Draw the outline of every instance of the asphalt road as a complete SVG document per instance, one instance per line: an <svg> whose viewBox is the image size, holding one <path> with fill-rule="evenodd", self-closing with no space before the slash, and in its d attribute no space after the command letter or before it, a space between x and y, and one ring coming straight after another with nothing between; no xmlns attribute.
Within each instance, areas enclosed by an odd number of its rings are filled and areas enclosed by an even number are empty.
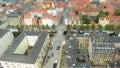
<svg viewBox="0 0 120 68"><path fill-rule="evenodd" d="M53 44L51 44L52 48L53 49L48 52L52 54L53 53L54 54L52 58L51 55L48 60L43 67L44 68L53 68L53 62L54 64L55 60L58 60L60 52L60 48L59 50L56 50L59 45L60 47L65 39L65 35L64 37L63 32L65 30L65 26L66 25L62 24L58 26L57 29L57 33L51 38L51 42L53 42Z"/></svg>

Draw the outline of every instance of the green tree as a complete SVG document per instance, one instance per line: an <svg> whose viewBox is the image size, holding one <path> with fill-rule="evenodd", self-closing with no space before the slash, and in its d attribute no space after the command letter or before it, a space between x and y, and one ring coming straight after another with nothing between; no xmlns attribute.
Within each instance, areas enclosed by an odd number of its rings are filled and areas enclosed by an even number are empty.
<svg viewBox="0 0 120 68"><path fill-rule="evenodd" d="M2 7L6 7L6 4L2 4Z"/></svg>
<svg viewBox="0 0 120 68"><path fill-rule="evenodd" d="M105 15L104 11L101 10L99 13L102 17L103 16Z"/></svg>
<svg viewBox="0 0 120 68"><path fill-rule="evenodd" d="M102 11L100 11L98 15L96 17L94 21L97 23L99 22L99 18L102 16L105 16L105 13Z"/></svg>
<svg viewBox="0 0 120 68"><path fill-rule="evenodd" d="M45 29L45 27L46 26L42 25L42 29Z"/></svg>
<svg viewBox="0 0 120 68"><path fill-rule="evenodd" d="M90 22L90 20L87 16L83 15L82 20L84 24L89 24Z"/></svg>
<svg viewBox="0 0 120 68"><path fill-rule="evenodd" d="M85 28L87 29L85 30L89 30L90 28L89 24L86 24Z"/></svg>
<svg viewBox="0 0 120 68"><path fill-rule="evenodd" d="M79 14L77 10L76 9L75 13L77 16Z"/></svg>
<svg viewBox="0 0 120 68"><path fill-rule="evenodd" d="M109 30L109 26L111 25L106 25L105 28L105 30Z"/></svg>
<svg viewBox="0 0 120 68"><path fill-rule="evenodd" d="M35 25L31 25L32 30L34 27L35 29Z"/></svg>
<svg viewBox="0 0 120 68"><path fill-rule="evenodd" d="M99 14L98 14L95 19L94 21L97 23L99 22L99 18L102 16Z"/></svg>
<svg viewBox="0 0 120 68"><path fill-rule="evenodd" d="M7 28L10 28L10 25L7 25Z"/></svg>
<svg viewBox="0 0 120 68"><path fill-rule="evenodd" d="M46 26L46 29L49 29L48 23Z"/></svg>
<svg viewBox="0 0 120 68"><path fill-rule="evenodd" d="M40 29L40 25L36 25L36 28L39 29Z"/></svg>
<svg viewBox="0 0 120 68"><path fill-rule="evenodd" d="M120 10L115 10L114 15L116 16L120 16Z"/></svg>
<svg viewBox="0 0 120 68"><path fill-rule="evenodd" d="M108 16L109 14L109 12L105 12L105 16Z"/></svg>
<svg viewBox="0 0 120 68"><path fill-rule="evenodd" d="M101 29L103 28L101 24L100 24L97 26L99 30L103 30Z"/></svg>
<svg viewBox="0 0 120 68"><path fill-rule="evenodd" d="M79 12L79 16L81 20L83 17L82 12Z"/></svg>
<svg viewBox="0 0 120 68"><path fill-rule="evenodd" d="M109 25L109 29L112 30L116 29L115 28L115 25Z"/></svg>
<svg viewBox="0 0 120 68"><path fill-rule="evenodd" d="M53 23L52 28L53 29L57 28L56 27Z"/></svg>
<svg viewBox="0 0 120 68"><path fill-rule="evenodd" d="M18 29L20 29L20 26L18 25L15 27Z"/></svg>
<svg viewBox="0 0 120 68"><path fill-rule="evenodd" d="M25 28L28 29L30 27L27 25L25 25Z"/></svg>
<svg viewBox="0 0 120 68"><path fill-rule="evenodd" d="M12 26L10 27L14 29L16 27L14 25L10 25Z"/></svg>
<svg viewBox="0 0 120 68"><path fill-rule="evenodd" d="M120 25L119 25L116 27L118 31L119 29L120 31Z"/></svg>
<svg viewBox="0 0 120 68"><path fill-rule="evenodd" d="M66 26L67 31L69 28L70 30L70 25L69 24L67 25Z"/></svg>
<svg viewBox="0 0 120 68"><path fill-rule="evenodd" d="M93 23L91 26L92 31L93 30L95 29L95 25Z"/></svg>
<svg viewBox="0 0 120 68"><path fill-rule="evenodd" d="M24 29L24 26L22 25L20 25L20 29Z"/></svg>
<svg viewBox="0 0 120 68"><path fill-rule="evenodd" d="M74 25L73 24L72 29L76 29L76 25Z"/></svg>
<svg viewBox="0 0 120 68"><path fill-rule="evenodd" d="M85 27L82 23L79 27L80 30L85 30Z"/></svg>

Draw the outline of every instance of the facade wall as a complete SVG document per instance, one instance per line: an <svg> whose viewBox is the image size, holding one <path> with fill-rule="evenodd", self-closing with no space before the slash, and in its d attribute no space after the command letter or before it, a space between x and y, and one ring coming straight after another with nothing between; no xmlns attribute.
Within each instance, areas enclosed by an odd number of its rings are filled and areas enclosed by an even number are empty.
<svg viewBox="0 0 120 68"><path fill-rule="evenodd" d="M28 19L24 19L25 26L26 25L32 25L32 18Z"/></svg>
<svg viewBox="0 0 120 68"><path fill-rule="evenodd" d="M79 26L80 24L80 20L78 21L74 20L76 19L71 19L70 21L70 25L74 26L73 25Z"/></svg>
<svg viewBox="0 0 120 68"><path fill-rule="evenodd" d="M18 17L9 17L8 19L7 17L8 25L20 25L20 18Z"/></svg>
<svg viewBox="0 0 120 68"><path fill-rule="evenodd" d="M29 45L32 46L34 46L35 43L38 37L39 36L27 36L27 40Z"/></svg>
<svg viewBox="0 0 120 68"><path fill-rule="evenodd" d="M103 19L105 20L100 20L99 18L99 24L103 26L107 26L105 25L109 24L109 20Z"/></svg>
<svg viewBox="0 0 120 68"><path fill-rule="evenodd" d="M5 68L35 68L35 65L33 64L19 63L13 62L4 61L1 61L1 63L4 67Z"/></svg>
<svg viewBox="0 0 120 68"><path fill-rule="evenodd" d="M43 64L44 60L46 56L49 45L50 41L49 35L48 35L41 50L38 58L36 61L35 66L36 64L36 68L41 68Z"/></svg>
<svg viewBox="0 0 120 68"><path fill-rule="evenodd" d="M48 23L48 26L52 26L53 25L53 21L50 19L42 19L42 24L46 26Z"/></svg>
<svg viewBox="0 0 120 68"><path fill-rule="evenodd" d="M114 55L114 51L110 50L106 52L105 50L98 50L100 51L96 50L98 51L92 50L92 54L90 60L93 62L101 62L99 63L104 62L112 62L113 60Z"/></svg>
<svg viewBox="0 0 120 68"><path fill-rule="evenodd" d="M85 14L89 16L96 16L100 13L98 12L86 12Z"/></svg>
<svg viewBox="0 0 120 68"><path fill-rule="evenodd" d="M14 40L14 36L13 36L12 32L8 32L1 38L0 39L0 58L1 56L4 52L5 50L6 52L6 50L10 45L13 41Z"/></svg>
<svg viewBox="0 0 120 68"><path fill-rule="evenodd" d="M53 15L54 17L57 13L56 10L47 10L48 13Z"/></svg>
<svg viewBox="0 0 120 68"><path fill-rule="evenodd" d="M19 45L14 52L16 54L24 54L28 48L29 45L25 36L24 38Z"/></svg>

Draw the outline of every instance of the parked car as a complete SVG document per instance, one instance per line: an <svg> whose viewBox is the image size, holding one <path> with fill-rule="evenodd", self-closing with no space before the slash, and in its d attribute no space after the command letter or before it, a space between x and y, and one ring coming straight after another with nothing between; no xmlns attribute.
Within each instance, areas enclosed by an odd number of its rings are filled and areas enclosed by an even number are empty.
<svg viewBox="0 0 120 68"><path fill-rule="evenodd" d="M59 47L58 45L56 50L60 50L60 45Z"/></svg>

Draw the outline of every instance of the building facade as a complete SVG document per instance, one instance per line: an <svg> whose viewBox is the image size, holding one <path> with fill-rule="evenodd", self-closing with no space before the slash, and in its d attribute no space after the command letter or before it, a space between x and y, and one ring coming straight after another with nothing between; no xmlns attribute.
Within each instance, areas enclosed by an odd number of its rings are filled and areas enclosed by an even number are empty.
<svg viewBox="0 0 120 68"><path fill-rule="evenodd" d="M49 47L50 40L49 36L47 32L24 32L20 34L12 44L11 47L9 47L2 57L1 56L0 61L3 67L6 68L42 68L43 63L46 55L47 53L47 51ZM27 35L29 36L29 35L33 36L37 35L38 37L34 45L35 46L30 46L30 44L27 39L28 38Z"/></svg>
<svg viewBox="0 0 120 68"><path fill-rule="evenodd" d="M89 52L90 56L90 61L93 62L99 63L112 62L114 57L115 51L115 49L114 44L109 41L109 37L107 33L105 32L91 32L91 42L90 46L91 46L89 50L90 54Z"/></svg>
<svg viewBox="0 0 120 68"><path fill-rule="evenodd" d="M6 50L12 43L14 39L14 37L11 31L10 31L4 29L0 29L0 58L2 55Z"/></svg>

